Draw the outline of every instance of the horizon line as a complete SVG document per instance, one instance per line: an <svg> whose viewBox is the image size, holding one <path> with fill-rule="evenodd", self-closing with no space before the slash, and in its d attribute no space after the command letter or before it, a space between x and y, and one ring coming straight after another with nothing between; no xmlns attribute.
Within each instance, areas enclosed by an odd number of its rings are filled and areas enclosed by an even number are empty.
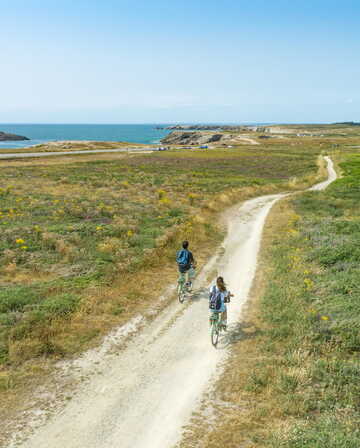
<svg viewBox="0 0 360 448"><path fill-rule="evenodd" d="M143 122L139 123L129 122L69 122L68 123L64 122L0 122L0 126L3 125L135 125L199 125L233 125L237 126L256 125L311 125L318 124L320 125L346 123L355 123L355 120L345 120L343 121L328 121L298 122L293 121L265 122L264 121L258 122L254 121L232 122L228 121L210 122L195 121L191 122L176 121L172 122Z"/></svg>

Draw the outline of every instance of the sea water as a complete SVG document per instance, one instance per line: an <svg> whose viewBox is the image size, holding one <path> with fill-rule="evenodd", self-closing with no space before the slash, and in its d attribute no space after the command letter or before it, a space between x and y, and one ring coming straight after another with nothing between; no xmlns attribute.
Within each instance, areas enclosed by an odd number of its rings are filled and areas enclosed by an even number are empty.
<svg viewBox="0 0 360 448"><path fill-rule="evenodd" d="M159 143L160 139L166 136L170 131L163 129L156 129L159 127L166 127L166 124L102 124L0 124L0 131L28 137L31 141L10 141L0 142L0 148L20 148L45 143L51 141L74 140L109 141L124 141L133 143L154 144Z"/></svg>

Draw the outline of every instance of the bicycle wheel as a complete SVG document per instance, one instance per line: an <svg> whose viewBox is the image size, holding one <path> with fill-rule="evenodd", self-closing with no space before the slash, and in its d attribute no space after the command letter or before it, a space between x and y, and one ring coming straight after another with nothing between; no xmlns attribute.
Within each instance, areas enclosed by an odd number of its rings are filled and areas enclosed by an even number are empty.
<svg viewBox="0 0 360 448"><path fill-rule="evenodd" d="M219 319L218 317L212 319L211 334L211 342L214 347L216 347L218 342L219 334Z"/></svg>
<svg viewBox="0 0 360 448"><path fill-rule="evenodd" d="M178 286L178 299L180 303L183 303L184 301L185 295L184 291L184 287L183 283L179 283Z"/></svg>

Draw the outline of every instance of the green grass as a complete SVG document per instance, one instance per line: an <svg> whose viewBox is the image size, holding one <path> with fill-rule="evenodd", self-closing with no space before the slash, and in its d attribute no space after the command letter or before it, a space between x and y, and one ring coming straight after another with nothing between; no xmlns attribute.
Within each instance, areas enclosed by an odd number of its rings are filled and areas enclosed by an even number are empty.
<svg viewBox="0 0 360 448"><path fill-rule="evenodd" d="M264 319L268 327L263 349L271 353L272 362L259 365L260 371L277 367L278 371L271 381L271 386L277 394L274 398L284 418L296 419L287 435L277 433L263 440L264 446L296 448L326 448L360 447L360 358L360 249L360 210L358 205L360 198L360 155L351 155L340 165L345 175L333 184L324 192L307 193L290 202L296 214L289 226L286 234L276 239L271 251L273 280L269 282L263 302ZM284 376L287 377L284 388Z"/></svg>
<svg viewBox="0 0 360 448"><path fill-rule="evenodd" d="M131 308L128 294L120 284L121 277L131 282L141 271L152 268L161 274L161 266L173 262L174 252L182 237L190 237L194 249L206 243L216 245L221 235L212 219L196 222L191 218L206 211L210 200L213 212L222 211L225 204L216 198L226 192L230 201L240 197L244 188L273 185L278 189L291 178L316 174L316 158L321 148L311 146L299 148L263 147L249 150L237 148L211 151L175 151L145 155L120 156L115 160L100 160L56 163L40 161L29 167L21 162L6 166L6 161L1 165L0 204L0 281L2 288L0 294L0 365L7 367L18 365L24 359L46 354L62 355L81 349L82 340L89 340L88 326L93 325L95 335L109 327L102 322L114 322ZM136 301L145 300L146 291L136 287ZM83 315L83 327L79 327L79 315Z"/></svg>
<svg viewBox="0 0 360 448"><path fill-rule="evenodd" d="M342 149L340 168L344 175L322 192L308 192L287 198L277 204L266 225L260 264L249 308L244 312L244 319L232 333L232 350L222 374L210 396L203 404L203 409L211 408L217 423L209 429L208 413L193 416L180 447L196 446L237 448L241 446L253 448L356 448L360 446L360 304L360 154L351 154Z"/></svg>

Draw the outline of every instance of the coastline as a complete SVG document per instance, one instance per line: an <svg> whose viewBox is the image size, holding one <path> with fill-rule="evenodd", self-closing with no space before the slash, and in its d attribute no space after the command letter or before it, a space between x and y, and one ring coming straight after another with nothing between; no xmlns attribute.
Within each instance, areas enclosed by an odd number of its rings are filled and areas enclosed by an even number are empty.
<svg viewBox="0 0 360 448"><path fill-rule="evenodd" d="M18 149L33 148L37 145L43 145L66 141L90 142L125 142L129 145L144 145L154 145L159 144L161 139L171 132L168 130L162 130L156 129L157 124L140 125L126 125L96 124L92 125L88 124L0 124L0 131L13 134L25 135L31 140L25 141L4 141L0 142L0 150L5 149Z"/></svg>

